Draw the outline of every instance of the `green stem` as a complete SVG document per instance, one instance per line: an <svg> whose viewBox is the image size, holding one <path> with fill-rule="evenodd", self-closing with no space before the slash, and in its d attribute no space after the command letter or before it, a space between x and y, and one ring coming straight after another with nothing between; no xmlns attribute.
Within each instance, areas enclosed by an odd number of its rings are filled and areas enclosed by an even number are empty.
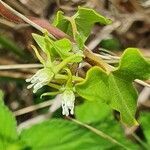
<svg viewBox="0 0 150 150"><path fill-rule="evenodd" d="M141 146L147 150L149 150L149 145L144 142L134 133L132 134L135 139L141 144Z"/></svg>
<svg viewBox="0 0 150 150"><path fill-rule="evenodd" d="M44 96L53 96L57 95L61 93L62 92L59 91L55 92L48 92L41 95L40 98L42 98Z"/></svg>
<svg viewBox="0 0 150 150"><path fill-rule="evenodd" d="M78 32L75 20L73 17L64 17L71 23L73 35L74 41L76 37L76 35Z"/></svg>
<svg viewBox="0 0 150 150"><path fill-rule="evenodd" d="M61 86L53 83L49 83L48 86L49 86L56 89L60 89L61 87Z"/></svg>
<svg viewBox="0 0 150 150"><path fill-rule="evenodd" d="M96 55L90 50L89 51L88 47L85 46L84 54L86 58L84 59L91 64L93 65L91 66L95 65L100 67L109 74L113 69L113 67L108 64L102 59Z"/></svg>
<svg viewBox="0 0 150 150"><path fill-rule="evenodd" d="M72 86L72 74L70 70L71 69L65 68L66 72L67 70L68 75L67 84L66 82L66 87L71 88Z"/></svg>
<svg viewBox="0 0 150 150"><path fill-rule="evenodd" d="M121 147L126 150L128 150L130 149L115 139L101 131L93 127L83 123L77 120L70 117L66 117L75 123L84 127L88 129L101 137L111 142L112 143L113 143Z"/></svg>
<svg viewBox="0 0 150 150"><path fill-rule="evenodd" d="M67 75L57 74L55 77L55 79L60 80L68 80L68 76ZM72 76L72 80L76 82L82 82L84 79L80 77L74 76Z"/></svg>
<svg viewBox="0 0 150 150"><path fill-rule="evenodd" d="M75 57L81 57L81 54L73 54L75 55L70 55L72 56L68 57L61 62L61 63L57 65L56 69L54 70L55 74L56 74L69 63L73 60L77 58Z"/></svg>

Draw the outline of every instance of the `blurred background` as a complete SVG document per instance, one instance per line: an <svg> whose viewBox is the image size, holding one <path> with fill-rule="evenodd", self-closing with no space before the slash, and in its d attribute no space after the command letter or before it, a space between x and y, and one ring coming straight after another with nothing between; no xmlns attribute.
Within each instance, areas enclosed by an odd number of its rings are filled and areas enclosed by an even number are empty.
<svg viewBox="0 0 150 150"><path fill-rule="evenodd" d="M107 17L112 19L113 23L108 26L103 26L96 24L94 28L90 37L87 42L87 46L92 50L97 53L101 53L103 56L107 53L118 56L122 53L125 48L130 47L135 47L139 48L145 57L150 57L150 0L12 0L14 1L7 0L3 0L13 8L20 12L26 16L30 16L47 19L51 23L57 11L59 10L63 11L66 15L70 16L74 14L79 6L87 7L92 8L97 11L101 14ZM47 99L40 99L40 95L45 91L49 90L49 87L46 87L39 91L35 94L32 93L32 90L27 90L27 84L25 81L26 78L30 76L38 70L36 68L32 69L25 68L26 64L35 64L39 63L35 56L33 51L29 45L34 44L31 33L38 32L30 26L26 24L18 24L10 21L0 16L0 88L4 93L5 102L8 106L14 113L16 116L18 123L20 123L26 120L45 113L49 108L50 103L45 103L42 105L38 105L42 103L47 101ZM140 85L137 85L139 93L140 93L138 103L139 110L150 111L150 88L144 87ZM22 67L19 69L12 69L11 66L7 68L1 67L3 65L11 65L15 64L22 64ZM61 111L59 108L54 115L56 117L61 117ZM38 106L25 110L22 109L33 105L37 105ZM116 64L113 60L108 63L112 64ZM22 110L21 112L17 110Z"/></svg>

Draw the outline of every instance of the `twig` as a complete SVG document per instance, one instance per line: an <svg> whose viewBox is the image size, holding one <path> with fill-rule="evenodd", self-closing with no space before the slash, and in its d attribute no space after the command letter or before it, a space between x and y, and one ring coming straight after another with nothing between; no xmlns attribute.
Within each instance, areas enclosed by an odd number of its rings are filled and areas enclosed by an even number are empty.
<svg viewBox="0 0 150 150"><path fill-rule="evenodd" d="M24 69L29 68L27 69L36 68L41 68L44 66L41 64L17 64L13 65L0 65L0 70L6 70L19 69Z"/></svg>
<svg viewBox="0 0 150 150"><path fill-rule="evenodd" d="M23 72L12 71L8 70L10 71L6 71L2 70L4 71L0 71L0 77L7 77L5 78L9 77L8 78L20 79L24 79L24 80L30 77L31 77L32 74L29 72L30 73L25 72L27 73Z"/></svg>
<svg viewBox="0 0 150 150"><path fill-rule="evenodd" d="M135 81L135 82L146 87L149 87L150 89L150 84L147 83L141 80L137 79L133 81Z"/></svg>
<svg viewBox="0 0 150 150"><path fill-rule="evenodd" d="M31 112L39 109L47 107L53 104L54 101L52 100L48 100L50 101L47 101L34 105L21 109L14 112L14 115L17 116L23 115Z"/></svg>
<svg viewBox="0 0 150 150"><path fill-rule="evenodd" d="M138 106L141 107L139 106L143 105L147 107L150 107L150 103L147 102L149 102L148 98L149 100L150 92L150 88L146 87L145 86L139 95L138 100Z"/></svg>
<svg viewBox="0 0 150 150"><path fill-rule="evenodd" d="M67 117L67 118L75 123L84 127L88 129L101 137L111 142L112 143L113 143L120 146L125 149L128 150L128 148L124 145L116 140L110 136L99 130L89 125L83 123L77 120L70 117Z"/></svg>

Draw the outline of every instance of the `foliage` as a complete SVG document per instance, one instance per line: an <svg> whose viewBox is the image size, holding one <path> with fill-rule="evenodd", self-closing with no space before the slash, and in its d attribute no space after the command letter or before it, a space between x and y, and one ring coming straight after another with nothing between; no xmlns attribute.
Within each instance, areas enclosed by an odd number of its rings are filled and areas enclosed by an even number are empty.
<svg viewBox="0 0 150 150"><path fill-rule="evenodd" d="M82 82L76 85L76 89L77 93L86 99L91 100L98 100L98 99L105 103L109 104L112 108L120 112L121 118L123 122L129 125L136 125L137 123L135 119L134 120L136 110L136 106L137 94L135 89L132 84L132 82L136 79L148 79L150 76L150 63L144 59L138 51L137 49L129 48L124 53L120 61L119 67L114 69L109 73L108 74L98 67L94 67L92 68L88 71L86 79Z"/></svg>
<svg viewBox="0 0 150 150"><path fill-rule="evenodd" d="M112 117L111 109L119 112L122 124L128 127L137 126L138 122L135 118L137 98L138 95L133 83L135 79L146 80L150 78L150 62L144 58L136 48L127 48L121 58L118 67L111 66L98 57L85 47L85 43L89 36L93 26L96 23L106 25L111 23L110 19L103 17L95 11L91 9L79 7L77 13L71 17L65 16L62 12L58 12L53 23L57 27L69 35L70 39L65 38L57 40L50 37L48 32L44 30L43 35L33 34L32 35L38 47L31 45L38 59L44 67L37 71L35 75L25 81L30 82L29 88L33 88L33 93L35 93L44 86L49 86L54 90L43 94L40 96L54 96L59 94L62 102L62 114L68 116L70 114L74 115L74 105L76 102L75 98L79 97L83 99L83 103L75 108L75 117L79 120L94 126L94 130L86 124L79 123L61 119L53 119L34 126L18 134L16 128L16 121L12 114L1 100L0 107L0 149L5 150L45 150L52 149L57 150L73 149L71 150L80 149L91 149L95 150L100 148L103 149L137 149L137 145L130 142L121 134L121 128ZM86 73L86 77L82 78L78 70L83 63L90 63L86 61L87 53L90 53L90 57L95 63L89 64L90 68ZM101 129L108 134L106 134L96 129ZM78 124L82 125L82 129L79 125ZM38 51L40 47L41 52Z"/></svg>
<svg viewBox="0 0 150 150"><path fill-rule="evenodd" d="M46 121L42 123L35 125L28 129L24 130L19 134L16 129L16 123L15 119L12 114L5 105L1 101L0 110L1 123L0 126L0 146L1 150L24 150L28 149L33 150L47 150L51 149L60 150L58 149L66 150L66 147L73 150L80 149L85 149L89 148L94 150L99 148L99 146L103 149L120 148L120 146L115 145L106 140L85 128L82 128L78 125L70 121L65 120L61 119L51 119L50 121ZM101 119L102 121L100 126L96 122L95 126L98 128L103 128L104 131L107 131L109 127L109 121L112 124L113 136L118 136L117 139L125 144L127 144L132 147L133 145L120 134L115 134L122 129L117 125L117 124L112 118L108 118L105 123L103 123L103 119Z"/></svg>

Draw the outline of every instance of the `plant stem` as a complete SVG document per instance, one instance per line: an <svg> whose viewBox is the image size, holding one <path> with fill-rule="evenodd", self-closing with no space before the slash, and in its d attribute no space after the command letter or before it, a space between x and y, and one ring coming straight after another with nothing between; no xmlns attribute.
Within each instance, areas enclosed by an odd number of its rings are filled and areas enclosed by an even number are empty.
<svg viewBox="0 0 150 150"><path fill-rule="evenodd" d="M81 54L74 54L70 56L65 59L58 65L57 66L55 70L54 70L56 74L69 63L73 60L77 58L75 57L81 57Z"/></svg>
<svg viewBox="0 0 150 150"><path fill-rule="evenodd" d="M85 46L84 54L87 59L88 62L93 65L96 65L102 68L102 69L108 73L110 73L112 71L113 67L108 64L101 58L95 54L90 50L88 49L89 48Z"/></svg>
<svg viewBox="0 0 150 150"><path fill-rule="evenodd" d="M75 21L76 20L72 17L64 17L71 23L73 35L74 41L76 37L76 35L78 32L77 27Z"/></svg>
<svg viewBox="0 0 150 150"><path fill-rule="evenodd" d="M67 118L75 123L84 127L88 129L101 137L111 142L112 143L113 143L127 150L129 150L129 148L128 148L124 145L110 136L99 130L93 127L83 123L77 120L70 117L67 117Z"/></svg>
<svg viewBox="0 0 150 150"><path fill-rule="evenodd" d="M141 144L142 147L143 145L143 148L146 148L144 149L149 150L149 145L144 142L134 133L132 134L135 139Z"/></svg>
<svg viewBox="0 0 150 150"><path fill-rule="evenodd" d="M48 86L49 86L56 89L60 89L62 87L58 85L53 83L49 83Z"/></svg>
<svg viewBox="0 0 150 150"><path fill-rule="evenodd" d="M41 95L40 98L43 98L43 96L55 96L61 93L60 91L55 91L57 92L48 92Z"/></svg>
<svg viewBox="0 0 150 150"><path fill-rule="evenodd" d="M60 80L68 80L68 76L67 75L57 74L55 77L55 79ZM76 82L82 82L84 79L80 77L74 76L72 76L72 80Z"/></svg>

